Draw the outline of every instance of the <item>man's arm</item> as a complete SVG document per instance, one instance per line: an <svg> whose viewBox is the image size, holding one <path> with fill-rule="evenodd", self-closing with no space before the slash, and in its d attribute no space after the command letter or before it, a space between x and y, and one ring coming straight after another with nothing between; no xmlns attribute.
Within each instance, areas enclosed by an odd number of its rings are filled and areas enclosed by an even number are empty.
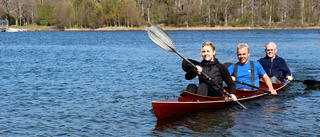
<svg viewBox="0 0 320 137"><path fill-rule="evenodd" d="M264 80L268 87L270 92L271 92L272 95L277 95L277 93L273 88L272 83L268 75L265 73L266 74L262 75L263 80Z"/></svg>
<svg viewBox="0 0 320 137"><path fill-rule="evenodd" d="M284 65L281 67L283 67L284 75L287 79L288 81L292 81L293 77L292 79L292 75L291 72L286 63L284 59L281 60L284 61L280 64Z"/></svg>

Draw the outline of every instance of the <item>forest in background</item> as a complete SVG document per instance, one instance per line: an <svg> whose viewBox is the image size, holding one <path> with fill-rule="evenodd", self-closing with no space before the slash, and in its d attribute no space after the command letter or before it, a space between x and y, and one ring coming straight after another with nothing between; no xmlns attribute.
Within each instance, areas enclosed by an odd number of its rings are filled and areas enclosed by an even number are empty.
<svg viewBox="0 0 320 137"><path fill-rule="evenodd" d="M10 25L22 26L31 24L45 26L54 26L60 29L77 28L89 28L118 27L122 26L136 28L158 24L173 27L213 27L217 26L230 27L254 27L275 28L320 26L320 0L0 0L0 19L7 19Z"/></svg>

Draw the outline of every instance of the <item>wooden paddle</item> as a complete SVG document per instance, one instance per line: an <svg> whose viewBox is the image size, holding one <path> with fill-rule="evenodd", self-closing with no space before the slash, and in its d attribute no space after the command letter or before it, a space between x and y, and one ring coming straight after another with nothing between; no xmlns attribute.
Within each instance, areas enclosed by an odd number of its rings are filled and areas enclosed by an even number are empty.
<svg viewBox="0 0 320 137"><path fill-rule="evenodd" d="M234 82L237 82L241 84L249 86L253 88L258 89L265 92L270 93L271 93L271 92L265 89L263 89L259 87L257 87L253 85L251 85L247 83L235 80L237 81ZM188 63L184 60L183 59L182 66L183 70L186 72L187 72L191 69L193 69L192 66L188 65ZM195 64L199 64L201 63L194 60L190 59L189 60ZM228 67L234 63L224 63L223 65L227 67Z"/></svg>
<svg viewBox="0 0 320 137"><path fill-rule="evenodd" d="M196 66L190 61L183 56L177 51L176 51L174 42L173 41L169 35L162 29L158 26L156 25L154 25L148 28L148 35L152 41L158 45L160 47L165 50L170 52L174 52L182 58L194 68L196 68ZM204 73L201 73L202 77L203 76L210 81L209 84L213 86L214 85L218 87L220 89L227 95L231 98L231 96L224 88L212 81L212 80L209 76ZM236 102L242 107L245 109L247 109L246 107L241 104L238 100L234 101Z"/></svg>
<svg viewBox="0 0 320 137"><path fill-rule="evenodd" d="M320 81L312 80L300 80L292 79L292 81L302 82L303 83L308 86L318 86L319 88L320 84ZM284 79L288 79L285 77L280 77L276 76L276 77Z"/></svg>

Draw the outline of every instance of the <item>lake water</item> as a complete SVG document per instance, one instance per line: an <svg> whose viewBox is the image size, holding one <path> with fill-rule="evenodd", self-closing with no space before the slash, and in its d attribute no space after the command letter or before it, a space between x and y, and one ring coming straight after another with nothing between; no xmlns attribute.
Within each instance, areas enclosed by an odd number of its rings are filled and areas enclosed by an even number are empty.
<svg viewBox="0 0 320 137"><path fill-rule="evenodd" d="M36 32L14 33L0 33L0 136L293 136L320 136L320 88L307 88L304 84L297 82L292 82L288 88L277 96L268 96L250 102L242 103L250 109L244 110L237 106L232 106L225 109L188 114L158 121L152 111L152 101L179 96L189 83L197 83L197 79L189 81L184 79L184 72L181 68L182 59L174 53L168 52L160 48L149 39L146 31L123 31L119 32ZM309 79L320 80L320 38L320 30L249 30L247 31L166 31L175 42L177 51L186 57L196 60L200 59L200 48L203 42L210 40L216 45L217 57L220 62L237 62L236 46L241 43L247 43L250 47L252 61L265 56L264 45L271 40L278 45L278 55L286 59L295 79L302 80Z"/></svg>

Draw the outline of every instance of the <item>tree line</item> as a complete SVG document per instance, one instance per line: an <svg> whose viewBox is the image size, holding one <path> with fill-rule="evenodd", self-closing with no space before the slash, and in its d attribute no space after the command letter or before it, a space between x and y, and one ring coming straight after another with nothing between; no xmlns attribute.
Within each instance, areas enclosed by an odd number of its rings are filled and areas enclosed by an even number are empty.
<svg viewBox="0 0 320 137"><path fill-rule="evenodd" d="M49 26L55 26L61 29L70 28L96 28L113 26L118 27L122 26L129 27L138 27L156 24L163 24L167 26L178 27L201 27L205 26L210 27L221 26L244 27L242 26L255 27L294 27L317 26L320 24L320 0L0 0L0 15L1 19L7 19L10 25L24 25L33 24Z"/></svg>

